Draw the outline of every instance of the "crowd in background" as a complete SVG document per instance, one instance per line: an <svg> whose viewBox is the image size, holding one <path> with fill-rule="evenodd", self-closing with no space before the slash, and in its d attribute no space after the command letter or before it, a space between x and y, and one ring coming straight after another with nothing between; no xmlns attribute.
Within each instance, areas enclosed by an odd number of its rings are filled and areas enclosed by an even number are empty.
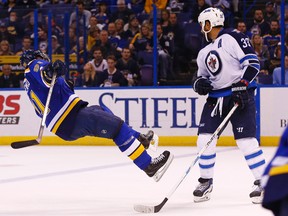
<svg viewBox="0 0 288 216"><path fill-rule="evenodd" d="M65 50L64 13L69 13L69 54L77 56L77 69L70 73L76 87L130 86L153 85L146 79L151 79L153 71L153 29L152 0L66 0L62 1L58 0L2 0L0 4L0 56L6 56L21 55L25 49L34 49L34 10L38 8L38 48L47 54L64 54ZM279 68L281 64L280 1L257 1L250 12L249 16L241 14L243 8L242 1L232 0L162 0L156 2L157 10L157 59L158 85L166 85L179 78L181 73L194 73L196 68L191 69L191 62L196 59L198 52L205 43L197 19L200 12L211 6L220 8L224 12L225 18L225 27L235 28L249 37L261 64L260 73L257 79L259 83L270 84L281 84L281 72ZM1 66L0 88L20 87L24 77L22 72L12 72L12 65L6 64ZM52 10L52 34L51 41L52 53L48 49L48 10ZM287 27L286 27L285 48L288 44ZM285 66L288 75L288 63L285 56ZM286 26L288 22L288 13L285 13Z"/></svg>

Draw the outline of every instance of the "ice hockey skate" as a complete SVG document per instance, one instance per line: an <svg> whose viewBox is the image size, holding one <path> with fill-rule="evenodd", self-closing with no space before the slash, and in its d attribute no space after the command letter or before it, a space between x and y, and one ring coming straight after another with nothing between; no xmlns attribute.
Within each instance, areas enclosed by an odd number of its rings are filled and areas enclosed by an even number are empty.
<svg viewBox="0 0 288 216"><path fill-rule="evenodd" d="M261 204L263 199L264 194L264 190L261 185L260 180L255 180L254 183L254 190L249 194L251 195L249 195L252 201L252 203L257 204Z"/></svg>
<svg viewBox="0 0 288 216"><path fill-rule="evenodd" d="M152 130L150 130L145 134L140 134L140 137L139 135L138 139L143 145L145 149L148 149L149 148L153 150L154 151L156 151L158 146L159 138Z"/></svg>
<svg viewBox="0 0 288 216"><path fill-rule="evenodd" d="M194 197L194 202L201 202L210 200L211 193L213 188L213 179L207 179L199 178L198 180L200 183L196 188L193 193Z"/></svg>
<svg viewBox="0 0 288 216"><path fill-rule="evenodd" d="M169 167L174 157L169 151L165 151L157 157L153 159L152 160L148 167L144 170L149 177L153 177L153 179L157 182L161 179L164 174Z"/></svg>

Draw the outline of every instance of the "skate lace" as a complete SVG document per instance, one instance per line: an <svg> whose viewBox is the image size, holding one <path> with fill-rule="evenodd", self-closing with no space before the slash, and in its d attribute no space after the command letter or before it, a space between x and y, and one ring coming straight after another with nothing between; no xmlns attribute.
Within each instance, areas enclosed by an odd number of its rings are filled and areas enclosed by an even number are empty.
<svg viewBox="0 0 288 216"><path fill-rule="evenodd" d="M208 188L209 184L208 182L204 183L200 183L197 187L196 190L204 191Z"/></svg>
<svg viewBox="0 0 288 216"><path fill-rule="evenodd" d="M156 158L153 159L152 164L156 164L162 161L165 157L162 153L161 155L160 155Z"/></svg>

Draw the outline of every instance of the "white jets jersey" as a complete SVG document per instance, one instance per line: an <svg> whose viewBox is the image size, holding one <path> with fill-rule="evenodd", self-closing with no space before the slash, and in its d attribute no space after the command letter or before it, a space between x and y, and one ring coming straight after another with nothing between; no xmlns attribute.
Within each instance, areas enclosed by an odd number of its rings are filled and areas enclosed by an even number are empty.
<svg viewBox="0 0 288 216"><path fill-rule="evenodd" d="M210 80L214 90L228 89L232 84L244 79L249 82L253 81L257 75L259 71L260 66L259 61L250 42L248 37L243 34L236 31L228 31L222 30L215 41L210 43L200 51L197 58L198 70L197 75L206 78Z"/></svg>

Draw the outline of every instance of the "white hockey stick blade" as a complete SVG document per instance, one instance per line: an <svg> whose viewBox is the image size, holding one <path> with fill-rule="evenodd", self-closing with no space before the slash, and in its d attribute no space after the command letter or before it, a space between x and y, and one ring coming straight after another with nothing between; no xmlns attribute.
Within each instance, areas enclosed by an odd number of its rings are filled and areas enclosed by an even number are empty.
<svg viewBox="0 0 288 216"><path fill-rule="evenodd" d="M168 199L166 196L163 201L158 205L154 206L143 205L139 204L135 204L134 206L134 210L141 213L155 213L159 212L168 200Z"/></svg>
<svg viewBox="0 0 288 216"><path fill-rule="evenodd" d="M139 204L135 204L134 206L134 210L141 213L154 213L154 206L147 206Z"/></svg>
<svg viewBox="0 0 288 216"><path fill-rule="evenodd" d="M150 149L155 152L159 149L158 148L159 139L158 135L154 133L153 137L150 143L149 148Z"/></svg>
<svg viewBox="0 0 288 216"><path fill-rule="evenodd" d="M165 165L158 170L153 177L153 178L157 183L160 180L169 167L172 162L174 158L174 155L170 153L169 157Z"/></svg>

